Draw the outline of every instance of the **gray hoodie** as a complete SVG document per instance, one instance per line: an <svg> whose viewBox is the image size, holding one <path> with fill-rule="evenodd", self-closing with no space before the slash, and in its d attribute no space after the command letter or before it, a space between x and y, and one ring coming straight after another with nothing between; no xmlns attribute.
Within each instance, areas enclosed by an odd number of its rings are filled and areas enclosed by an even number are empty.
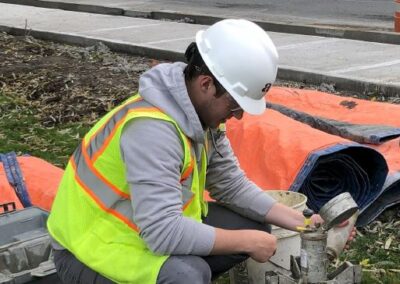
<svg viewBox="0 0 400 284"><path fill-rule="evenodd" d="M172 255L181 254L208 255L213 248L215 237L215 228L183 216L182 210L180 175L184 153L179 134L172 124L161 120L144 118L135 120L125 126L121 139L121 149L126 168L127 176L131 191L133 210L133 219L139 228L141 236L152 251L158 254L167 254ZM215 143L222 157L212 150L208 158L207 178L206 187L214 199L232 210L257 221L264 222L265 217L275 201L248 179L239 167L238 162L231 149L228 139L223 134ZM171 64L160 64L143 74L139 82L139 93L147 103L162 110L176 121L184 132L191 140L196 153L196 159L200 160L199 153L204 144L205 131L193 106L187 92L183 71L185 64L180 62Z"/></svg>

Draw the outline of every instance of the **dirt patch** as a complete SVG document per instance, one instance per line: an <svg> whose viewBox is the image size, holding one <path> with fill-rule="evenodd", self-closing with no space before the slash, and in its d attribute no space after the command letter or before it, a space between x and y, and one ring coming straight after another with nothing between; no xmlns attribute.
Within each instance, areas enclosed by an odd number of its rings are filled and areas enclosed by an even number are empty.
<svg viewBox="0 0 400 284"><path fill-rule="evenodd" d="M137 90L139 75L150 67L150 60L145 58L112 53L105 45L101 44L86 48L71 46L37 40L31 37L16 37L0 33L0 86L3 91L8 91L24 98L29 103L40 109L40 119L46 127L61 123L80 121L91 123L120 103Z"/></svg>
<svg viewBox="0 0 400 284"><path fill-rule="evenodd" d="M84 123L91 124L114 107L137 91L139 75L149 68L154 64L154 60L130 55L119 54L112 52L103 44L85 48L38 40L28 36L18 37L0 33L0 86L1 90L16 94L19 98L24 98L27 103L40 110L39 115L44 126L52 126L63 123L80 121ZM297 82L282 81L278 80L276 85L314 89L339 95L399 103L400 99L381 96L377 94L361 94L337 91L334 84L324 83L318 86Z"/></svg>

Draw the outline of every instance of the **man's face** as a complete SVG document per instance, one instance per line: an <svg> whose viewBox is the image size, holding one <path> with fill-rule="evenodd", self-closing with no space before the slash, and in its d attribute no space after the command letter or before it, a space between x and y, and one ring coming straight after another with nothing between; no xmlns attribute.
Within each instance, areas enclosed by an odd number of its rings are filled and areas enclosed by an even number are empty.
<svg viewBox="0 0 400 284"><path fill-rule="evenodd" d="M230 118L234 117L237 119L241 119L243 115L243 111L237 103L227 91L226 93L217 95L216 86L215 88L214 80L210 77L208 78L212 79L208 82L209 84L206 89L204 96L205 101L204 102L198 111L199 116L203 124L208 127L213 128L217 128L221 123L225 123Z"/></svg>

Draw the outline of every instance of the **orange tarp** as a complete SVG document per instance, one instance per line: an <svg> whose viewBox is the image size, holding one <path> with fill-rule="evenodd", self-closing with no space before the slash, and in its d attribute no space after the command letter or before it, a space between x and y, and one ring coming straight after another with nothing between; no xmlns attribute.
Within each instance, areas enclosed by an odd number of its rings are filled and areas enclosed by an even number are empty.
<svg viewBox="0 0 400 284"><path fill-rule="evenodd" d="M312 115L358 124L377 124L400 127L400 105L380 102L375 102L348 97L344 97L313 90L295 89L290 88L274 87L268 92L267 101L273 103L280 104L295 110L305 112ZM400 146L399 139L395 139L378 145L369 145L384 155L391 172L395 172L400 170Z"/></svg>
<svg viewBox="0 0 400 284"><path fill-rule="evenodd" d="M0 164L0 204L15 202L16 208L18 209L22 209L23 207L16 194L14 189L9 183L3 166L1 162ZM0 211L1 214L3 212L1 211Z"/></svg>
<svg viewBox="0 0 400 284"><path fill-rule="evenodd" d="M278 87L273 87L268 93L266 97L268 102L280 104L293 109L314 115L337 120L358 124L382 124L400 127L400 106L395 104L370 101L359 99L334 95L314 90L297 89Z"/></svg>
<svg viewBox="0 0 400 284"><path fill-rule="evenodd" d="M63 174L63 170L39 158L30 156L22 156L17 158L21 171L24 177L24 181L33 205L40 207L46 210L50 210L54 198L60 181ZM23 207L17 196L13 187L8 182L2 163L0 163L0 204L11 202L15 202L18 209L24 208Z"/></svg>
<svg viewBox="0 0 400 284"><path fill-rule="evenodd" d="M333 145L342 144L352 144L352 142L337 136L326 134L314 129L309 126L289 118L273 110L266 110L262 116L254 116L245 114L242 120L238 120L232 119L227 122L227 135L242 168L250 179L263 189L277 189L288 190L291 186L308 157L310 153ZM305 138L308 143L303 143Z"/></svg>
<svg viewBox="0 0 400 284"><path fill-rule="evenodd" d="M301 113L293 117L300 120L306 114L319 118L328 119L360 126L361 131L366 126L368 131L364 135L374 135L391 134L378 141L384 143L377 145L356 143L347 139L329 134L288 117L270 108L261 116L244 115L242 121L230 120L227 124L227 135L242 167L251 180L264 189L277 189L307 191L310 203L318 203L328 195L335 196L335 187L348 191L355 197L360 199L365 213L362 219L363 224L369 223L383 209L398 201L399 182L395 180L400 176L400 138L393 138L398 136L400 124L400 106L395 104L374 102L348 97L344 97L313 90L273 87L266 96L267 102L285 107ZM315 159L326 158L327 153L332 156L324 166L323 170L314 168L322 165ZM343 165L345 170L337 171L336 165ZM343 153L348 156L338 163ZM341 180L347 180L345 184L340 184ZM315 127L325 126L317 123ZM346 177L347 171L353 173ZM381 124L390 128L379 127ZM345 132L347 126L343 125ZM386 178L387 184L383 184ZM366 200L363 196L368 196Z"/></svg>

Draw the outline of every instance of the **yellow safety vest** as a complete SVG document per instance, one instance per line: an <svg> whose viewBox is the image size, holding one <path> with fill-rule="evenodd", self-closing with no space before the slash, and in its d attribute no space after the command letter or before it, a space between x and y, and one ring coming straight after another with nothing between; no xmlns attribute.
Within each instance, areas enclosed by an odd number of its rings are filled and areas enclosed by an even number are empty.
<svg viewBox="0 0 400 284"><path fill-rule="evenodd" d="M47 223L49 232L54 239L71 252L83 263L104 276L118 283L155 283L160 269L167 257L153 254L139 235L139 229L132 220L133 212L129 187L125 173L125 167L120 150L120 137L124 125L133 119L145 117L167 121L174 125L182 141L184 152L181 171L182 199L182 207L183 215L201 222L202 216L207 214L207 206L203 199L203 194L207 164L207 149L203 148L201 155L201 166L198 167L190 142L176 122L170 117L157 108L150 107L139 95L135 95L101 119L87 134L70 159L63 177Z"/></svg>

